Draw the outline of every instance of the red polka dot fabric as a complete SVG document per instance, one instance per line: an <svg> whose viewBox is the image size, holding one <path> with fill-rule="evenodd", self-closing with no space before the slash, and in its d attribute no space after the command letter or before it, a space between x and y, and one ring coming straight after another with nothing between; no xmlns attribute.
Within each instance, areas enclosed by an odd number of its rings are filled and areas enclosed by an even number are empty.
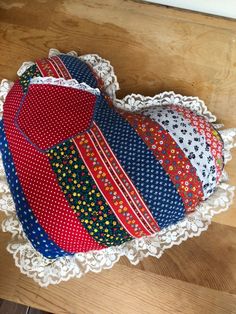
<svg viewBox="0 0 236 314"><path fill-rule="evenodd" d="M17 174L28 202L35 216L39 223L53 241L61 248L70 253L81 252L100 249L104 247L96 242L89 234L82 225L74 212L72 211L70 206L58 184L55 174L51 167L47 156L32 145L25 138L16 126L14 122L15 117L21 101L24 95L20 83L17 81L9 93L4 104L4 114L3 119L5 132L9 143L9 147L17 170Z"/></svg>
<svg viewBox="0 0 236 314"><path fill-rule="evenodd" d="M87 130L91 124L96 100L96 96L86 91L68 87L45 84L30 84L27 92L16 118L16 122L23 135L37 148L44 151L71 137Z"/></svg>

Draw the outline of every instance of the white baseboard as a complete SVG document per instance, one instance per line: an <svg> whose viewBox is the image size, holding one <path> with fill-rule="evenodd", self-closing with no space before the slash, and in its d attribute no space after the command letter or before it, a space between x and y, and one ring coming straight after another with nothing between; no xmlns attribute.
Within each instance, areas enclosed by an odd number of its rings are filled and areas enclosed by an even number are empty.
<svg viewBox="0 0 236 314"><path fill-rule="evenodd" d="M151 2L170 6L187 9L211 14L223 16L231 18L236 18L236 0L183 0L146 0L147 2Z"/></svg>

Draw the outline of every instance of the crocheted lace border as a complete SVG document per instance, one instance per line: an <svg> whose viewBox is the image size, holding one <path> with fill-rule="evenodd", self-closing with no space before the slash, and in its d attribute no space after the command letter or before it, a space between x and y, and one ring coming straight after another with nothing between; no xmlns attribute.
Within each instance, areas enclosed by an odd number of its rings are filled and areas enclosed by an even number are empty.
<svg viewBox="0 0 236 314"><path fill-rule="evenodd" d="M90 271L95 272L99 272L104 269L109 269L118 261L121 256L126 256L132 264L137 265L144 257L151 256L159 258L165 250L186 240L191 237L198 236L207 229L214 215L227 210L233 201L234 193L234 187L226 183L229 180L225 169L215 192L212 196L197 207L195 212L190 214L176 224L163 229L158 233L152 236L135 239L117 247L111 247L98 251L93 251L86 253L78 253L72 256L63 257L53 260L44 257L34 249L24 233L21 224L17 218L14 204L6 179L2 162L0 159L0 210L6 213L6 217L2 223L2 231L12 233L11 241L7 246L7 250L13 255L16 266L19 267L21 272L34 279L40 286L45 287L51 284L57 284L62 281L66 281L74 277L78 278ZM211 122L216 122L216 117L209 112L204 102L195 97L178 95L173 92L165 92L152 97L148 97L133 94L127 96L122 100L116 100L115 105L126 110L135 111L148 106L155 106L175 103L187 107L204 116ZM232 157L230 149L236 146L234 139L236 135L236 129L219 130L224 142L224 155L226 164ZM3 80L0 86L0 111L2 112L4 100L12 85L11 81ZM109 85L111 90L115 91L118 85L114 82ZM217 124L213 124L216 128L221 129L223 125ZM112 83L112 79L107 81ZM89 59L89 55L85 58Z"/></svg>

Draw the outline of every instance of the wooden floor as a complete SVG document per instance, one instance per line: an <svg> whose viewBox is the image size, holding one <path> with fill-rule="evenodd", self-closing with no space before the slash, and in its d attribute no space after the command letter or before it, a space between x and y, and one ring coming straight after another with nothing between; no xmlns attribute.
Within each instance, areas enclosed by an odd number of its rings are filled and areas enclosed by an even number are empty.
<svg viewBox="0 0 236 314"><path fill-rule="evenodd" d="M55 47L62 51L76 50L82 53L97 53L111 61L115 68L121 88L118 97L134 92L150 95L166 90L172 90L187 95L196 95L205 100L210 110L228 127L236 127L236 21L173 9L161 6L128 0L124 1L112 0L85 0L81 1L71 0L20 0L14 1L6 0L0 2L0 78L14 79L18 68L23 61L46 56L50 47ZM205 313L236 313L236 200L228 212L218 216L208 230L198 238L189 240L178 247L174 247L165 253L161 259L148 258L135 267L131 266L124 257L113 269L97 274L88 274L84 278L43 289L20 273L14 265L13 258L4 250L10 235L0 233L0 298L28 305L55 313L159 313ZM227 167L232 183L236 185L236 149L233 160Z"/></svg>
<svg viewBox="0 0 236 314"><path fill-rule="evenodd" d="M0 299L0 314L49 314L51 313L46 312L36 309L23 305L8 301Z"/></svg>

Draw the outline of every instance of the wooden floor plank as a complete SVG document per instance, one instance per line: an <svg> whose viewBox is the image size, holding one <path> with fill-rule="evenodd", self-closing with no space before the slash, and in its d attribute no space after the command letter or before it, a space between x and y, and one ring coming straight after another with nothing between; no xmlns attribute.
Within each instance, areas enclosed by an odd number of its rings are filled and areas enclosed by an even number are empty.
<svg viewBox="0 0 236 314"><path fill-rule="evenodd" d="M119 272L119 265L127 278L127 287L130 284L137 298L142 297L144 287L140 291L136 284L133 285L131 279L137 271L143 273L142 278L144 286L148 286L149 281L152 276L157 275L157 282L170 278L169 284L172 278L176 282L182 282L184 287L190 283L194 283L197 289L205 287L203 291L209 291L214 294L211 290L219 290L219 297L221 292L226 292L230 295L236 295L236 278L235 274L236 260L236 232L235 228L221 225L214 223L210 228L208 232L203 233L201 237L189 240L182 244L166 251L160 259L150 258L144 259L138 266L131 266L126 259L122 259L114 269L105 272L112 282L103 281L103 274L88 274L82 279L73 280L67 283L63 283L56 287L50 287L47 289L40 288L31 280L22 275L14 265L12 257L5 249L5 244L9 236L5 233L1 238L0 245L0 297L4 298L50 311L54 308L63 312L57 304L61 304L60 298L61 294L73 304L77 295L81 294L80 289L88 289L91 282L96 288L98 293L100 288L106 294L109 289L117 289L117 293L122 289L124 282L120 283ZM79 304L83 307L86 307L81 297ZM51 308L49 297L54 300ZM106 284L107 286L106 290L103 289ZM97 285L103 286L98 289ZM87 292L90 294L96 292ZM135 301L132 298L131 303ZM74 297L70 296L74 293ZM64 291L68 289L67 293Z"/></svg>
<svg viewBox="0 0 236 314"><path fill-rule="evenodd" d="M164 276L206 287L231 293L236 295L236 228L223 225L216 223L212 223L207 232L203 232L200 237L190 239L184 242L179 246L174 246L170 249L166 250L160 259L152 257L145 259L135 267L141 270L155 273ZM120 263L127 265L125 266L133 267L125 258Z"/></svg>
<svg viewBox="0 0 236 314"><path fill-rule="evenodd" d="M231 294L217 291L172 279L163 277L151 272L144 272L134 268L131 273L128 267L121 265L116 265L113 270L109 270L96 275L90 274L79 281L73 280L67 283L63 283L58 287L53 286L46 289L36 287L30 280L23 276L17 282L11 297L21 303L27 304L50 311L57 313L145 313L235 313L236 305L236 296Z"/></svg>

